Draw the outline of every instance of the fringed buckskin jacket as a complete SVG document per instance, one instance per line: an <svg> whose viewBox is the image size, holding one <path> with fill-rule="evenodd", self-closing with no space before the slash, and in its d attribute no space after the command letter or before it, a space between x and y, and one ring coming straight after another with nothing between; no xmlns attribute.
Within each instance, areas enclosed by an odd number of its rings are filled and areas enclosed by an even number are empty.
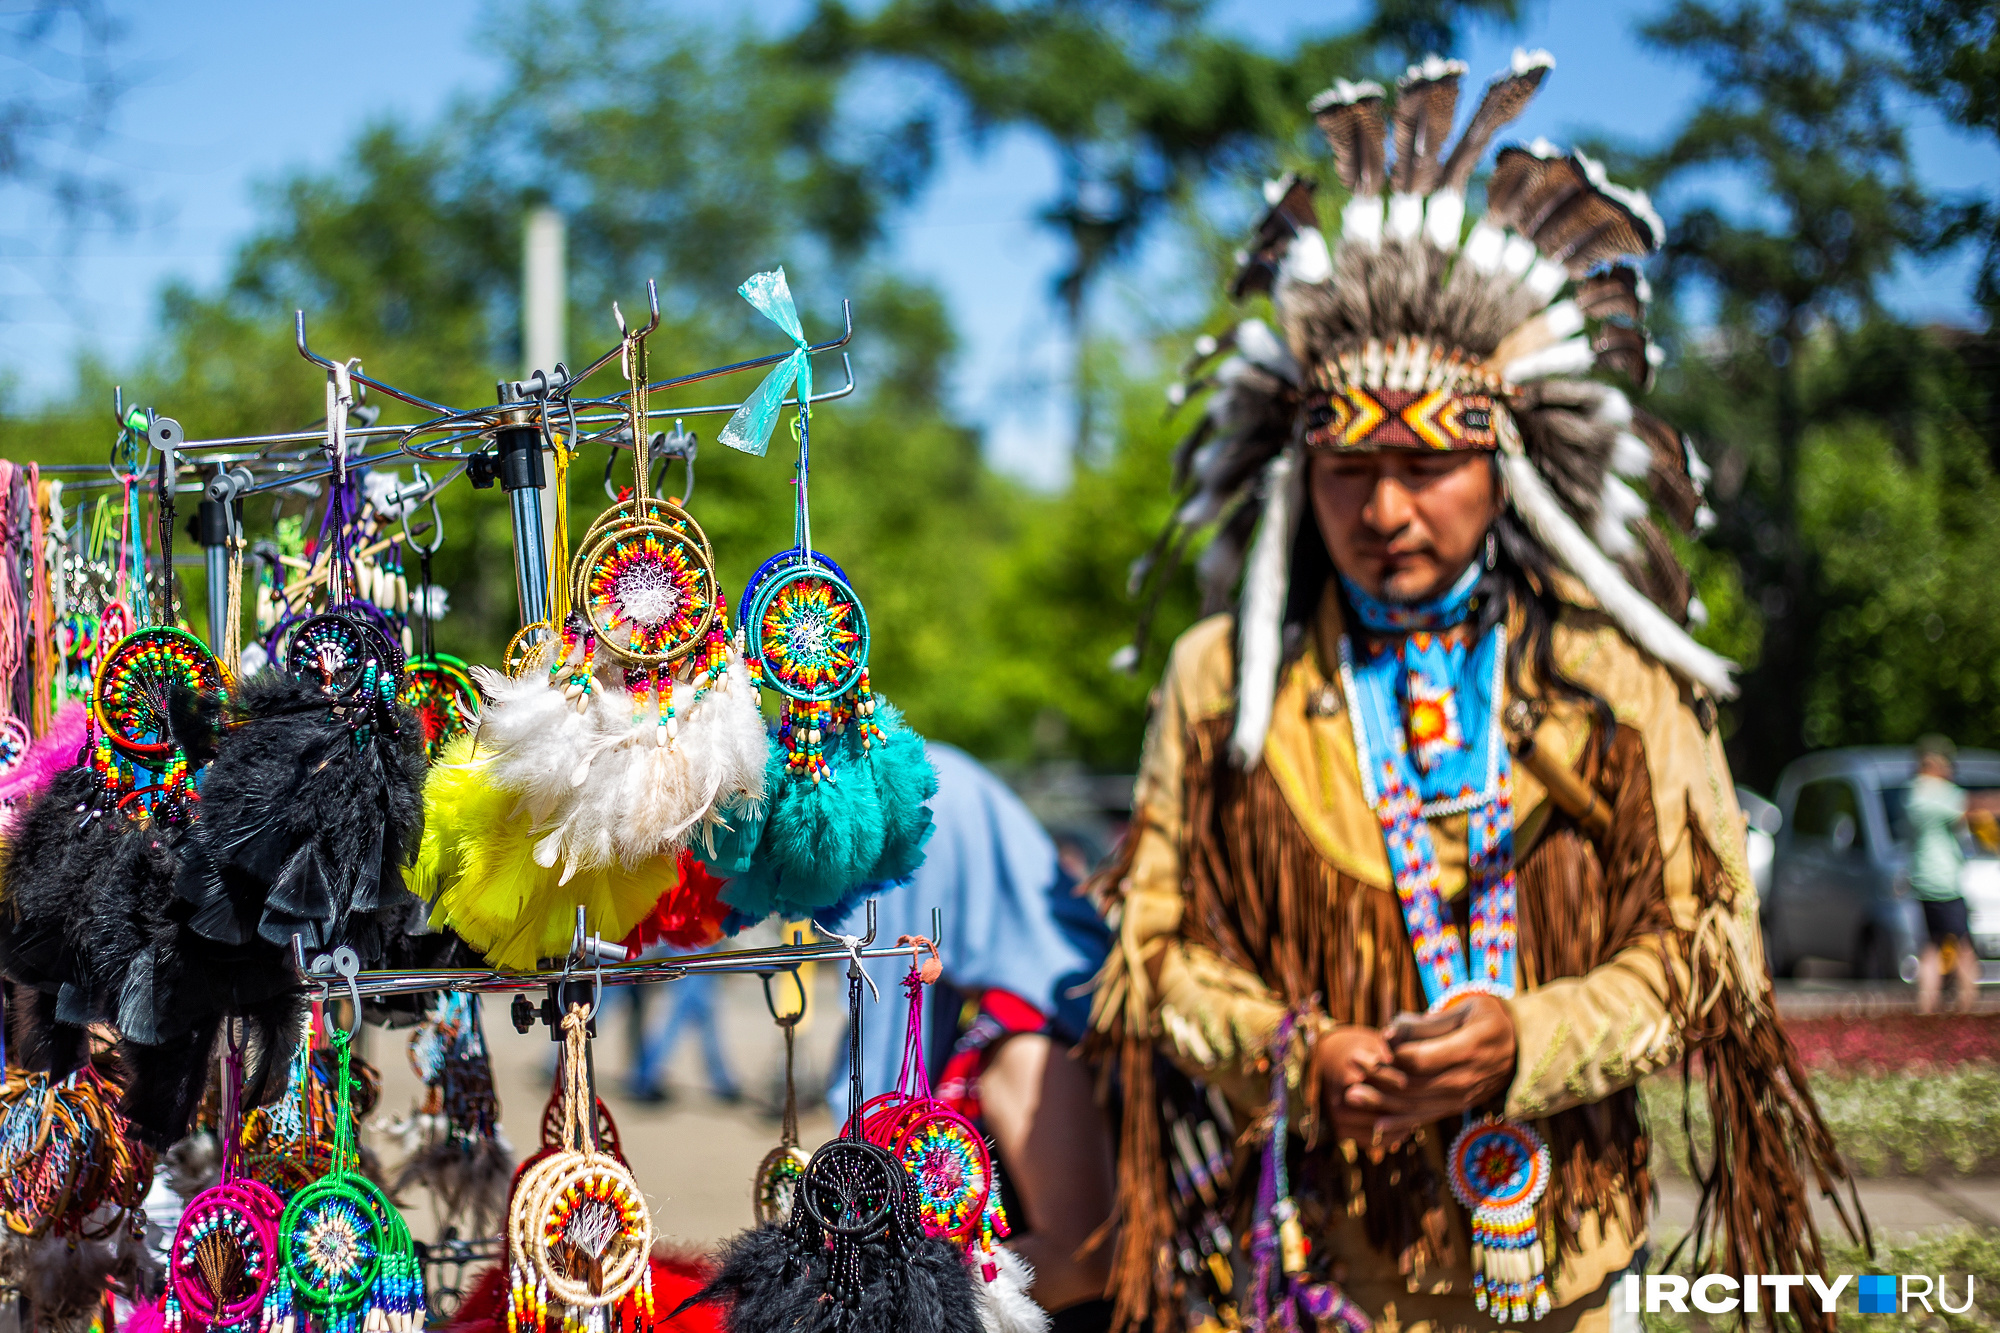
<svg viewBox="0 0 2000 1333"><path fill-rule="evenodd" d="M1609 832L1594 838L1520 762L1513 775L1520 976L1509 1007L1518 1039L1516 1072L1499 1112L1534 1123L1552 1151L1555 1177L1540 1206L1555 1309L1536 1328L1567 1330L1644 1242L1652 1196L1648 1142L1635 1083L1687 1056L1709 1099L1717 1142L1703 1175L1703 1234L1694 1238L1703 1270L1734 1274L1821 1271L1807 1178L1827 1194L1846 1176L1773 1008L1739 810L1710 706L1630 642L1566 582L1551 646L1563 672L1610 703L1618 725L1599 735L1590 708L1550 691L1534 699L1533 741L1609 805ZM1286 670L1260 764L1244 773L1228 754L1234 715L1233 618L1201 621L1178 641L1153 711L1126 844L1097 882L1119 940L1097 982L1090 1052L1114 1065L1123 1099L1114 1289L1122 1325L1148 1317L1162 1330L1179 1321L1178 1279L1170 1254L1174 1222L1153 1060L1163 1057L1228 1098L1238 1126L1253 1125L1269 1100L1273 1038L1287 1010L1306 1010L1308 1032L1339 1023L1377 1026L1425 1004L1376 816L1364 798L1338 673L1339 603L1329 594L1303 654ZM1383 1328L1492 1328L1472 1305L1466 1216L1446 1187L1441 1156L1458 1122L1434 1124L1392 1150L1339 1141L1319 1124L1319 1092L1300 1041L1285 1056L1295 1129L1293 1181L1317 1273L1330 1274ZM1465 815L1431 821L1446 898L1465 892ZM1237 1147L1237 1254L1255 1177L1253 1132Z"/></svg>

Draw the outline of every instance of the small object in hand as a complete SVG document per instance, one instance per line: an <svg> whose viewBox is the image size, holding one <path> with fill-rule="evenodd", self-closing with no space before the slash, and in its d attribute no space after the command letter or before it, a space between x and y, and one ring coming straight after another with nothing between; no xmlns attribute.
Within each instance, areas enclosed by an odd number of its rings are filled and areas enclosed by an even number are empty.
<svg viewBox="0 0 2000 1333"><path fill-rule="evenodd" d="M1390 1046L1395 1047L1410 1042L1432 1040L1449 1034L1460 1028L1469 1014L1469 1006L1454 1005L1442 1011L1421 1015L1407 1011L1398 1013L1385 1028L1383 1035Z"/></svg>

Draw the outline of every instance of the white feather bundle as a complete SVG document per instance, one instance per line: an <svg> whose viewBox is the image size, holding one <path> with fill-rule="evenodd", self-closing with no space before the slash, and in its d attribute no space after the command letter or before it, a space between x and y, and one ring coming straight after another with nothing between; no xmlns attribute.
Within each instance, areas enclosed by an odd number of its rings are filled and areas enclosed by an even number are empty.
<svg viewBox="0 0 2000 1333"><path fill-rule="evenodd" d="M1610 461L1612 469L1622 476L1635 478L1646 476L1650 471L1652 464L1652 452L1650 447L1631 431L1620 431L1615 437Z"/></svg>
<svg viewBox="0 0 2000 1333"><path fill-rule="evenodd" d="M1414 240L1422 230L1424 211L1424 197L1413 193L1396 193L1390 197L1387 214L1386 233L1389 238L1401 241Z"/></svg>
<svg viewBox="0 0 2000 1333"><path fill-rule="evenodd" d="M1540 351L1582 332L1585 327L1585 317L1575 301L1566 300L1552 305L1526 321L1507 334L1495 348L1487 360L1503 366Z"/></svg>
<svg viewBox="0 0 2000 1333"><path fill-rule="evenodd" d="M1507 234L1481 218L1475 222L1464 244L1464 257L1478 272L1489 275L1500 271L1506 250ZM1461 199L1459 206L1462 213L1464 203Z"/></svg>
<svg viewBox="0 0 2000 1333"><path fill-rule="evenodd" d="M975 1281L979 1294L979 1316L984 1333L1048 1333L1052 1322L1049 1314L1028 1295L1034 1280L1033 1268L1023 1259L1005 1246L994 1251L999 1273L992 1282Z"/></svg>
<svg viewBox="0 0 2000 1333"><path fill-rule="evenodd" d="M1247 319L1238 324L1235 340L1239 353L1250 363L1292 384L1297 384L1300 378L1297 362L1292 352L1271 328L1260 319ZM1326 255L1325 242L1316 229L1307 229L1317 239L1321 256ZM1306 234L1302 232L1300 237L1293 242L1294 253Z"/></svg>
<svg viewBox="0 0 2000 1333"><path fill-rule="evenodd" d="M656 702L640 706L628 695L621 724L602 733L583 782L575 787L558 823L536 847L536 861L548 868L561 864L563 883L580 871L601 868L615 862L629 868L690 844L723 804L738 811L762 802L768 733L741 657L731 648L728 668L719 682L697 699L695 685L676 681L673 686L674 726L670 737Z"/></svg>
<svg viewBox="0 0 2000 1333"><path fill-rule="evenodd" d="M1333 275L1332 259L1323 234L1315 227L1305 227L1300 229L1287 247L1279 266L1277 282L1280 287L1292 283L1319 284L1330 280Z"/></svg>
<svg viewBox="0 0 2000 1333"><path fill-rule="evenodd" d="M1579 376L1588 373L1594 364L1595 355L1588 338L1574 337L1547 346L1505 364L1501 373L1508 380L1517 384L1543 378Z"/></svg>
<svg viewBox="0 0 2000 1333"><path fill-rule="evenodd" d="M540 665L533 662L516 678L480 666L471 670L487 702L480 715L477 748L488 760L488 774L497 788L519 794L525 816L537 827L557 817L574 790L576 770L600 747L605 729L615 723L626 707L623 691L599 678L582 713Z"/></svg>
<svg viewBox="0 0 2000 1333"><path fill-rule="evenodd" d="M1238 710L1232 741L1236 762L1247 771L1259 762L1272 715L1282 650L1282 621L1288 590L1288 575L1301 489L1299 446L1295 443L1274 457L1266 467L1264 508L1256 540L1249 556L1239 614L1240 669Z"/></svg>
<svg viewBox="0 0 2000 1333"><path fill-rule="evenodd" d="M1371 248L1379 246L1383 232L1383 201L1380 195L1357 195L1346 204L1342 213L1342 244L1354 244Z"/></svg>
<svg viewBox="0 0 2000 1333"><path fill-rule="evenodd" d="M1648 599L1630 585L1562 507L1530 460L1520 453L1504 450L1498 457L1511 504L1536 540L1576 577L1637 646L1683 676L1706 687L1719 699L1734 698L1738 690L1732 678L1734 664L1698 644Z"/></svg>

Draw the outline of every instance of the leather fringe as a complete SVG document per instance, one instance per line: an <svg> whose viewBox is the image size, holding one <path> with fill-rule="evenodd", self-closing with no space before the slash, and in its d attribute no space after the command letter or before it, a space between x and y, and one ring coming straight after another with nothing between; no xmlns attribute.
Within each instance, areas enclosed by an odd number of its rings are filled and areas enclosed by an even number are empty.
<svg viewBox="0 0 2000 1333"><path fill-rule="evenodd" d="M1835 1209L1847 1233L1873 1254L1872 1234L1854 1182L1819 1111L1793 1044L1776 1016L1765 975L1743 976L1746 952L1733 937L1747 919L1738 915L1731 879L1696 821L1690 820L1696 893L1703 912L1689 939L1690 988L1682 1009L1690 1058L1683 1066L1684 1090L1700 1072L1715 1134L1711 1160L1704 1169L1690 1148L1689 1172L1702 1185L1694 1227L1666 1260L1669 1267L1687 1247L1698 1270L1737 1273L1823 1273L1823 1249L1811 1216L1806 1171ZM1832 1333L1835 1319L1807 1301L1794 1306L1803 1333ZM1779 1321L1767 1311L1764 1323L1775 1331Z"/></svg>

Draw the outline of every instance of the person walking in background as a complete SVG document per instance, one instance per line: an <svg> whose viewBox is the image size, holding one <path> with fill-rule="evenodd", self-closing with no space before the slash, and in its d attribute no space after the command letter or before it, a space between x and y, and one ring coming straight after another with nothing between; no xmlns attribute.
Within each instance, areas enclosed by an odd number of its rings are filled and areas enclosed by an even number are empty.
<svg viewBox="0 0 2000 1333"><path fill-rule="evenodd" d="M684 1026L692 1023L700 1042L712 1094L722 1101L733 1103L742 1100L740 1087L729 1069L718 1029L718 977L700 972L688 974L670 987L673 1007L665 1024L643 1043L631 1080L630 1094L634 1100L658 1103L670 1099L665 1077Z"/></svg>
<svg viewBox="0 0 2000 1333"><path fill-rule="evenodd" d="M1942 979L1942 949L1947 939L1953 942L1958 980L1958 1008L1969 1012L1976 1004L1981 967L1971 938L1968 909L1959 883L1965 857L1958 838L1967 814L1967 794L1952 781L1956 747L1944 736L1928 735L1918 741L1918 773L1912 784L1906 812L1913 834L1910 876L1911 891L1921 906L1927 934L1918 966L1918 1012L1935 1013L1940 998Z"/></svg>

